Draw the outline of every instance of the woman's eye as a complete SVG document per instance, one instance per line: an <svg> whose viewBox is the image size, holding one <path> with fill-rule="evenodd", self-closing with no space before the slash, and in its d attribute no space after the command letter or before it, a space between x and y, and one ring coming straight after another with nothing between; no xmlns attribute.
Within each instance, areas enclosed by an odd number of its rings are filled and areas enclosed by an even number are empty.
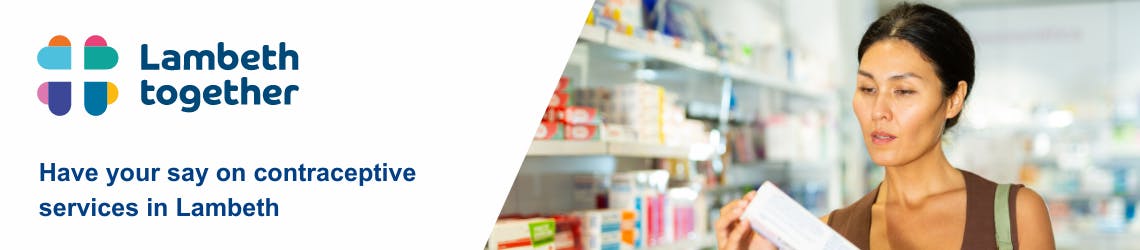
<svg viewBox="0 0 1140 250"><path fill-rule="evenodd" d="M858 87L859 91L865 93L869 94L874 93L875 89L870 87Z"/></svg>
<svg viewBox="0 0 1140 250"><path fill-rule="evenodd" d="M916 93L916 91L912 90L895 90L896 94L903 95L910 95Z"/></svg>

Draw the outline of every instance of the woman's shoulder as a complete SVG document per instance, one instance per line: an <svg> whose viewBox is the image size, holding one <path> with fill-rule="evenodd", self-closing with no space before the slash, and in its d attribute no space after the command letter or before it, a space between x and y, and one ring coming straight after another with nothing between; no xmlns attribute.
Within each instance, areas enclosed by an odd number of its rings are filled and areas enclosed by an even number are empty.
<svg viewBox="0 0 1140 250"><path fill-rule="evenodd" d="M1011 184L1009 192L1010 217L1012 222L1011 233L1015 234L1017 238L1013 239L1018 248L1031 249L1049 249L1053 248L1052 233L1052 227L1044 199L1034 190L1021 184ZM968 188L977 199L974 203L984 205L974 208L981 214L986 214L993 210L992 196L1000 185L968 171L962 170Z"/></svg>
<svg viewBox="0 0 1140 250"><path fill-rule="evenodd" d="M1021 248L1028 249L1050 249L1054 247L1052 228L1051 222L1044 199L1035 191L1027 187L1020 187L1016 195L1016 202L1015 217L1018 240Z"/></svg>

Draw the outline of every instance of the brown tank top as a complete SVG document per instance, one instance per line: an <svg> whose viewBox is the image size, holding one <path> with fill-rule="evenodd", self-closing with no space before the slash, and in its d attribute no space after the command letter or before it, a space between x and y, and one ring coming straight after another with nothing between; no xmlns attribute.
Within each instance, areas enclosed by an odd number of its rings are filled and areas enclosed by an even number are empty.
<svg viewBox="0 0 1140 250"><path fill-rule="evenodd" d="M967 171L960 170L964 178L967 198L966 219L961 249L998 249L997 245L994 212L994 202L997 183L988 180ZM872 207L879 191L878 187L848 207L835 210L830 213L827 224L862 250L870 249L870 234ZM1009 199L1010 222L1012 241L1014 249L1018 249L1016 214L1016 198L1017 192L1023 185L1011 185Z"/></svg>

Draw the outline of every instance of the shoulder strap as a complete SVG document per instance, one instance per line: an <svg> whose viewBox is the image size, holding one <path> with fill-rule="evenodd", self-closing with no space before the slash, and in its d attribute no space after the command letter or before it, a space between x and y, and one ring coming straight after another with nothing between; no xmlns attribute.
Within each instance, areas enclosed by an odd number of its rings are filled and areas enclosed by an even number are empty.
<svg viewBox="0 0 1140 250"><path fill-rule="evenodd" d="M994 204L994 213L996 236L998 248L1000 250L1013 250L1012 236L1011 234L1009 196L1010 190L1010 184L999 184L996 190Z"/></svg>

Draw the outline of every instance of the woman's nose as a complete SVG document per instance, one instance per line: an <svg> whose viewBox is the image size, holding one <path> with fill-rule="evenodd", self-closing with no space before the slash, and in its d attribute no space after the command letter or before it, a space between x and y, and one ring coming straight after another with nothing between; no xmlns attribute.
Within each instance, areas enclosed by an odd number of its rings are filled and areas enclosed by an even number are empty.
<svg viewBox="0 0 1140 250"><path fill-rule="evenodd" d="M892 119L892 113L890 107L889 97L880 94L875 97L874 105L872 110L873 120L881 120L888 121Z"/></svg>

